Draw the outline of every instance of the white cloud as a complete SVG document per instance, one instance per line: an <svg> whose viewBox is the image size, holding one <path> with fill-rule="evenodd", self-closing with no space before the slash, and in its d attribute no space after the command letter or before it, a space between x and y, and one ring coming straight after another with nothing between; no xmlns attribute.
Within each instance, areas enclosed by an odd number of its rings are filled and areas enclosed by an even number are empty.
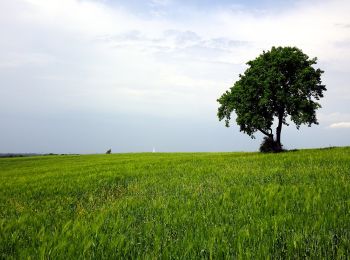
<svg viewBox="0 0 350 260"><path fill-rule="evenodd" d="M35 84L37 91L27 98L34 103L37 96L50 88L47 95L61 93L71 106L99 109L104 107L127 110L136 107L143 111L167 114L171 113L161 100L167 100L172 94L174 103L178 102L178 112L184 114L201 110L203 115L206 113L215 114L216 99L226 89L230 87L244 69L246 61L254 58L264 49L268 49L273 45L296 45L312 56L318 56L320 61L333 69L348 72L350 56L350 46L343 44L339 48L339 43L347 43L350 37L349 1L300 2L295 9L285 10L278 14L258 13L245 9L235 9L187 10L182 18L172 19L167 16L158 16L148 17L138 16L123 8L107 5L108 1L46 0L19 0L10 4L0 2L0 26L7 25L0 48L1 68L21 68L17 73L28 74L27 84ZM332 97L343 96L345 89L344 81L337 81L338 88L329 87ZM171 9L176 2L158 0L149 2L164 9L171 3ZM327 76L327 83L332 84L336 79L332 74ZM84 98L78 99L68 93L81 93ZM51 106L55 105L56 97L52 96ZM154 97L149 104L150 95ZM19 83L15 89L21 88ZM134 95L139 98L135 102ZM186 105L182 102L186 98ZM56 104L59 108L63 104ZM328 109L328 114L333 112Z"/></svg>
<svg viewBox="0 0 350 260"><path fill-rule="evenodd" d="M87 1L65 0L52 0L48 1L44 0L25 0L23 1L29 5L30 11L22 15L22 19L31 21L41 26L46 26L56 30L64 29L67 32L84 33L88 35L92 35L97 33L108 32L120 29L122 26L121 19L130 20L118 10L111 9L102 3L97 1Z"/></svg>
<svg viewBox="0 0 350 260"><path fill-rule="evenodd" d="M329 126L331 128L350 128L350 122L341 122L337 123L334 123Z"/></svg>
<svg viewBox="0 0 350 260"><path fill-rule="evenodd" d="M12 68L30 66L45 66L50 64L51 63L56 62L56 58L48 54L44 53L7 53L1 58L3 58L0 62L0 69Z"/></svg>

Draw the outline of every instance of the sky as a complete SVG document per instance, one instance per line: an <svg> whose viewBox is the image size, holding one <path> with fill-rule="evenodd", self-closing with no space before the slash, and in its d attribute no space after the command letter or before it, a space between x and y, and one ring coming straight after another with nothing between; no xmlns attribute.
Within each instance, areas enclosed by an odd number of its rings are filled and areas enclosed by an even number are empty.
<svg viewBox="0 0 350 260"><path fill-rule="evenodd" d="M282 142L287 149L292 149L350 145L350 0L257 1L198 0L0 0L0 153L32 152L37 153L102 153L111 148L113 153L136 152L184 152L257 151L263 136L259 133L254 140L240 131L233 118L230 129L217 119L218 98L230 88L247 67L245 63L274 46L296 46L311 57L318 57L318 67L325 71L321 79L327 87L324 98L319 101L323 107L316 112L320 125L302 126L298 131L292 123L282 129Z"/></svg>

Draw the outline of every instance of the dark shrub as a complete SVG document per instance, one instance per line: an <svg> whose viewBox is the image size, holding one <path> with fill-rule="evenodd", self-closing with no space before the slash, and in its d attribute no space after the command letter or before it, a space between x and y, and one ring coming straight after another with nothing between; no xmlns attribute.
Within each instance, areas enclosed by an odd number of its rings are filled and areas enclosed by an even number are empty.
<svg viewBox="0 0 350 260"><path fill-rule="evenodd" d="M264 137L263 141L260 146L259 151L265 153L277 152L281 152L283 151L282 144L280 148L277 143L273 138L269 137Z"/></svg>

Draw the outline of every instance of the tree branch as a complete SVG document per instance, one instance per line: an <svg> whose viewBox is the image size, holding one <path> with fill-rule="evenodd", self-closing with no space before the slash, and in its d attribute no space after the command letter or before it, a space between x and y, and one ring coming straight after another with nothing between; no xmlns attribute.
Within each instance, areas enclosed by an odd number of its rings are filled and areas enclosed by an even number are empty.
<svg viewBox="0 0 350 260"><path fill-rule="evenodd" d="M273 138L273 134L271 133L269 133L262 129L258 128L258 130L267 136L271 138Z"/></svg>

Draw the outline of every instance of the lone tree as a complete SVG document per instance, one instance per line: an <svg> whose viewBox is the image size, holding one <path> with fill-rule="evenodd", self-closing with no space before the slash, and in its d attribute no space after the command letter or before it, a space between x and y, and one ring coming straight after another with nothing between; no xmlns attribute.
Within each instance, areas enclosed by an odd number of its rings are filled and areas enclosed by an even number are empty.
<svg viewBox="0 0 350 260"><path fill-rule="evenodd" d="M306 124L310 127L313 124L318 124L315 111L322 106L315 101L323 97L323 91L327 91L325 85L322 85L321 78L322 70L313 67L317 62L317 58L311 59L299 49L295 47L272 47L271 51L264 52L254 60L247 62L248 67L244 74L239 76L239 80L217 100L220 104L218 111L218 116L220 121L224 119L226 127L229 127L229 123L233 110L237 116L236 121L239 126L241 131L254 138L254 133L258 131L266 135L265 142L272 146L271 150L275 152L282 151L281 137L282 125L288 125L286 118L290 115L290 120L295 123L298 130L301 124ZM277 125L275 137L272 128L275 117L277 120Z"/></svg>

